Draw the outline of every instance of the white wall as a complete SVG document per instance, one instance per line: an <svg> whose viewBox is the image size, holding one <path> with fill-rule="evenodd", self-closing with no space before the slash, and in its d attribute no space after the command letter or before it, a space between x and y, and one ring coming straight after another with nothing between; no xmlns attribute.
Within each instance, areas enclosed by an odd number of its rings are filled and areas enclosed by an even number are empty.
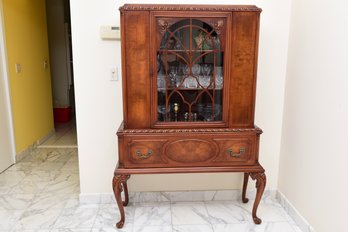
<svg viewBox="0 0 348 232"><path fill-rule="evenodd" d="M100 25L109 24L119 25L119 6L123 5L126 1L105 0L101 1L85 0L75 0L71 2L74 70L77 120L77 128L79 151L81 187L81 193L111 192L111 181L117 160L117 147L115 133L122 120L121 81L115 82L110 82L110 69L114 66L121 66L120 62L121 58L120 41L102 41L99 36ZM259 63L256 117L256 124L264 130L261 140L260 153L260 160L266 170L268 178L267 188L277 189L277 182L283 104L284 86L286 70L290 9L290 0L279 1L275 0L241 1L229 1L225 0L213 1L191 0L189 1L179 1L175 3L220 4L255 4L264 9L261 17ZM241 174L193 174L187 175L181 174L179 175L163 175L133 176L129 182L131 191L150 190L214 189L236 189L241 187ZM168 1L156 1L160 3L173 3ZM147 2L156 3L152 0ZM132 1L138 3L143 1Z"/></svg>
<svg viewBox="0 0 348 232"><path fill-rule="evenodd" d="M348 187L346 178L348 158L348 144L347 140L348 122L348 78L347 74L348 50L348 2L343 0L324 1L312 0L293 0L287 75L284 114L284 124L282 137L280 171L279 176L279 189L290 201L318 232L325 231L345 231L346 226L348 203Z"/></svg>

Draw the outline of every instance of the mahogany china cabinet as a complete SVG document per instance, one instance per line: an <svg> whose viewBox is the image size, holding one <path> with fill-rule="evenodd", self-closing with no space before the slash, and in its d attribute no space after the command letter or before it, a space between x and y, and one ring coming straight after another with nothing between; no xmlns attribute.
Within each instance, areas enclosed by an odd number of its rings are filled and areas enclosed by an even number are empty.
<svg viewBox="0 0 348 232"><path fill-rule="evenodd" d="M249 5L158 5L126 4L120 8L121 16L121 28L123 95L123 106L124 120L118 131L119 161L114 173L113 188L122 219L116 224L118 228L122 228L125 220L124 206L128 205L128 196L127 181L132 174L197 173L244 172L242 202L247 203L246 190L249 176L256 181L256 196L252 212L253 221L257 224L262 223L256 214L266 183L265 171L258 161L259 139L262 130L254 125L255 99L260 8ZM124 201L120 195L124 191Z"/></svg>

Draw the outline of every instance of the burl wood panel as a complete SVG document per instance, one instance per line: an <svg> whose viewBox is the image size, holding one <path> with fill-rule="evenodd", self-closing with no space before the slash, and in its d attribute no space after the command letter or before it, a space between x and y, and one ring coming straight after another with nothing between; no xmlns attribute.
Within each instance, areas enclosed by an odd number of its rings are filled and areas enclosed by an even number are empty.
<svg viewBox="0 0 348 232"><path fill-rule="evenodd" d="M122 60L123 64L123 81L124 101L124 120L126 128L148 128L150 125L150 95L149 62L149 57L150 53L149 46L150 42L149 29L149 11L142 11L130 12L126 11L123 16L123 24L122 28L124 31L122 38L123 52Z"/></svg>
<svg viewBox="0 0 348 232"><path fill-rule="evenodd" d="M203 162L208 160L217 155L217 149L216 145L208 141L199 139L185 139L183 140L177 140L167 145L165 150L164 155L170 159L177 162L190 163Z"/></svg>
<svg viewBox="0 0 348 232"><path fill-rule="evenodd" d="M230 127L252 127L254 123L255 94L256 80L256 71L258 35L259 16L259 12L233 12L232 25L232 58L230 70L231 71L230 94L230 105L229 109L230 123Z"/></svg>

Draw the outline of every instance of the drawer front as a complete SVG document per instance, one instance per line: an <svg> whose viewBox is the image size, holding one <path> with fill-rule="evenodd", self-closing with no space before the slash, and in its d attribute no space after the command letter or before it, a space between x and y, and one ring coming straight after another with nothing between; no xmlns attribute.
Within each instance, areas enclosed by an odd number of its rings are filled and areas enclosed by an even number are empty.
<svg viewBox="0 0 348 232"><path fill-rule="evenodd" d="M120 149L126 153L120 155L120 163L126 168L159 167L170 167L221 166L246 165L251 165L255 164L257 157L257 140L255 135L249 136L234 136L218 135L214 136L210 135L174 136L159 136L149 135L148 137L138 138L129 137L124 140L125 149Z"/></svg>
<svg viewBox="0 0 348 232"><path fill-rule="evenodd" d="M214 141L218 144L219 148L219 154L214 161L215 162L221 162L234 164L254 164L256 160L255 142L254 142L253 138L220 138L218 139L214 139Z"/></svg>
<svg viewBox="0 0 348 232"><path fill-rule="evenodd" d="M166 140L160 140L153 139L149 140L130 140L127 146L127 154L126 159L127 163L134 164L140 164L140 166L144 165L146 166L150 164L155 164L161 165L166 163L162 158L161 154L163 145L168 141Z"/></svg>

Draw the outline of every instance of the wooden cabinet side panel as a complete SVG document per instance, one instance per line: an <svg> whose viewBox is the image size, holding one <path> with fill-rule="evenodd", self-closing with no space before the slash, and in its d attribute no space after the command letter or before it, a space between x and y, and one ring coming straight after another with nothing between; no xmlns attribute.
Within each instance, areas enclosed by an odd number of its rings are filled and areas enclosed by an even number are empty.
<svg viewBox="0 0 348 232"><path fill-rule="evenodd" d="M232 22L232 57L231 64L230 103L229 114L230 112L230 127L254 127L255 92L256 88L256 77L257 59L258 39L259 17L259 12L234 12Z"/></svg>
<svg viewBox="0 0 348 232"><path fill-rule="evenodd" d="M149 11L137 11L129 12L124 12L123 19L123 32L122 43L124 50L122 54L124 84L123 95L126 113L123 115L125 116L124 120L126 128L150 128L150 97L151 93L149 71L149 53L150 55L149 46L150 42L149 19Z"/></svg>

